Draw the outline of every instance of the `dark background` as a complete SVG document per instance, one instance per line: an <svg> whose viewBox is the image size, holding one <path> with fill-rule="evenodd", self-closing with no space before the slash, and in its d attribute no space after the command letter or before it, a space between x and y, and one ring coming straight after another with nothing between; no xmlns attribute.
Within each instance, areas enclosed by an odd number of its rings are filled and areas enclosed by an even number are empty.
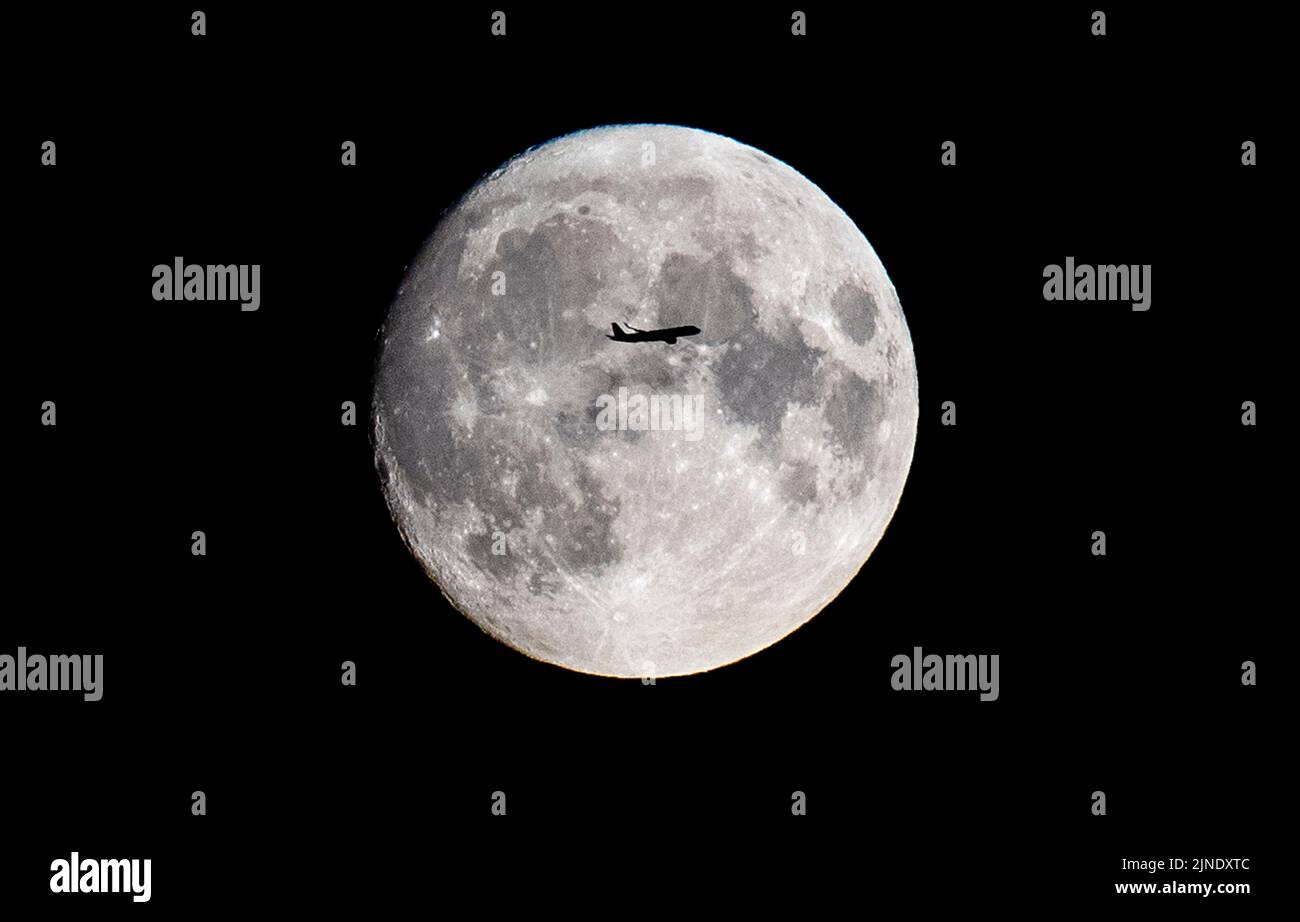
<svg viewBox="0 0 1300 922"><path fill-rule="evenodd" d="M1281 822L1282 550L1282 363L1289 352L1281 280L1292 218L1281 213L1291 162L1281 143L1280 23L1248 8L1155 15L1108 8L1108 36L1090 36L1090 8L861 11L809 6L809 36L789 36L789 7L508 8L508 37L488 36L492 8L299 10L278 15L207 4L208 36L190 36L190 7L15 15L9 21L13 107L4 158L11 253L4 381L14 438L6 452L9 600L0 619L0 653L104 653L104 700L57 694L0 696L0 902L100 914L292 903L385 910L428 899L674 909L756 901L808 908L945 901L1242 913L1267 901ZM398 538L377 485L365 422L376 329L410 261L445 207L509 156L571 130L619 121L675 122L727 134L785 161L821 187L864 230L898 289L915 344L922 413L912 472L892 526L854 583L815 619L778 645L716 672L644 685L570 673L511 652L448 608ZM1251 897L1115 897L1120 858L1250 856ZM928 652L1000 654L1001 698L890 691L890 657L918 645ZM188 262L262 265L262 308L151 300L151 267L180 255ZM153 858L153 901L49 894L49 862L76 849L84 856ZM1152 263L1152 306L1041 300L1044 265ZM510 819L489 816L491 791L506 791ZM39 426L41 401L58 401L58 427ZM790 817L791 791L807 792L809 817ZM358 167L339 166L341 141L358 143ZM1258 403L1260 426L1240 426L1242 400ZM359 404L359 426L339 425L341 401ZM1260 166L1240 166L1244 139L1258 142ZM44 139L57 141L58 167L38 165ZM1258 663L1260 686L1240 685L1242 660ZM958 166L939 166L942 141L957 141ZM190 816L190 792L207 793L209 816ZM358 686L340 686L341 661L357 662ZM192 530L207 532L208 556L190 556ZM942 401L957 402L958 426L939 425ZM1107 532L1108 557L1090 555L1093 530ZM1089 814L1096 789L1107 792L1108 816Z"/></svg>

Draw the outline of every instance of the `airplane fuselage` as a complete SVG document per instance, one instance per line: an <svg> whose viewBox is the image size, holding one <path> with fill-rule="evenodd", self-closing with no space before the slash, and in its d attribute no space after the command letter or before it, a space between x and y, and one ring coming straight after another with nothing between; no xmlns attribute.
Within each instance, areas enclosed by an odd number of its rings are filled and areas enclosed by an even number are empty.
<svg viewBox="0 0 1300 922"><path fill-rule="evenodd" d="M663 342L667 344L675 344L679 337L698 335L701 331L698 327L691 325L677 326L658 330L646 331L631 328L624 330L616 323L611 323L612 333L606 337L611 340L621 342Z"/></svg>

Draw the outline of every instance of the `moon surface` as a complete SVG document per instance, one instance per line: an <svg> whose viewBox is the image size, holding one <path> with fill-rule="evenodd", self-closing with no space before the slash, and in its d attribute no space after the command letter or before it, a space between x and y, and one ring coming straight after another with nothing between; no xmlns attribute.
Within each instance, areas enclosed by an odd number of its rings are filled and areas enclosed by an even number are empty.
<svg viewBox="0 0 1300 922"><path fill-rule="evenodd" d="M897 295L875 251L847 215L801 173L751 147L703 130L661 125L618 125L578 132L530 149L485 177L446 213L408 272L380 332L372 410L376 464L393 519L410 550L453 606L493 637L534 658L582 672L627 678L698 673L739 660L780 640L813 617L853 579L882 536L898 504L913 455L918 408L914 351ZM610 341L611 322L646 330L692 325L702 332L673 343Z"/></svg>

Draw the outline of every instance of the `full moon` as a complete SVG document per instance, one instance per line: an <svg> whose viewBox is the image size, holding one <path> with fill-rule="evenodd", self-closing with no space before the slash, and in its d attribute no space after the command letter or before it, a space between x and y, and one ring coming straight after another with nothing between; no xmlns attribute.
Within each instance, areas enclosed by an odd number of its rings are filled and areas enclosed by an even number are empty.
<svg viewBox="0 0 1300 922"><path fill-rule="evenodd" d="M918 408L915 356L897 294L873 248L848 216L800 172L751 147L707 131L662 125L616 125L578 132L527 150L479 181L443 218L409 270L380 330L372 409L375 460L388 506L405 543L451 604L492 637L536 659L583 672L623 678L698 673L735 662L777 642L815 616L855 577L881 538L898 505L913 455ZM611 338L614 323L624 332L680 330L649 340Z"/></svg>

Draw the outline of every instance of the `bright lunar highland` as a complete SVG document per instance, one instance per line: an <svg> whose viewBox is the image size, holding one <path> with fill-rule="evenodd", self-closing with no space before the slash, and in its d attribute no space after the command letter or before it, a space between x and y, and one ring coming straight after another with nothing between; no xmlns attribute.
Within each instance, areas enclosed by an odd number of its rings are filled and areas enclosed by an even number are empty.
<svg viewBox="0 0 1300 922"><path fill-rule="evenodd" d="M881 538L899 502L913 455L918 405L914 351L897 295L875 251L847 215L801 173L753 148L706 131L661 125L618 125L574 133L526 151L481 180L446 214L412 265L380 331L372 410L375 459L391 513L408 547L452 604L487 633L529 656L578 671L624 677L669 676L708 670L754 654L805 624L853 579ZM701 331L670 343L609 340L613 322L645 331L692 325Z"/></svg>

